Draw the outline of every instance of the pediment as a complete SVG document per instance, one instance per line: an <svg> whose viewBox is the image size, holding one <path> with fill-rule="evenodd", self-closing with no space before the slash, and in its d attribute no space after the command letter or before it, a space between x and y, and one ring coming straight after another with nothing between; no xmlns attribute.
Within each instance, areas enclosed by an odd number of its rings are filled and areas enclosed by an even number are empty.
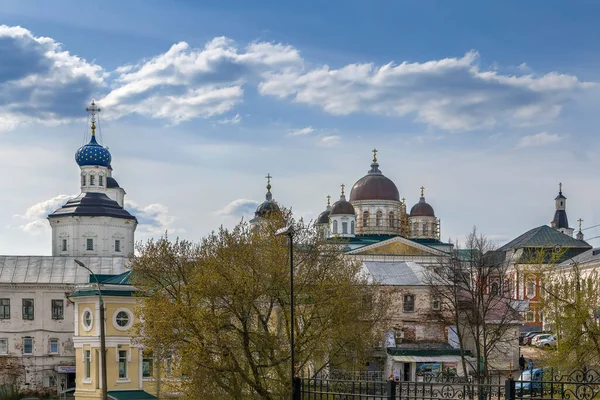
<svg viewBox="0 0 600 400"><path fill-rule="evenodd" d="M437 256L445 254L441 251L412 241L401 237L395 237L390 239L355 249L347 253L353 255L392 255L396 256L407 255L413 256L417 255L430 256Z"/></svg>

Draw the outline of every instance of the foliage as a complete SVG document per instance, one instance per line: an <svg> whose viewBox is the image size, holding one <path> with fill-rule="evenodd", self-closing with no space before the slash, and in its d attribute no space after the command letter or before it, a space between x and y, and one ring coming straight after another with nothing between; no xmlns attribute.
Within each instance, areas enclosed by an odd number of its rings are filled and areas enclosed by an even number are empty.
<svg viewBox="0 0 600 400"><path fill-rule="evenodd" d="M584 366L597 366L600 362L600 328L598 316L600 312L600 277L596 269L583 270L578 263L573 263L567 267L554 266L553 270L547 269L544 275L543 296L542 305L547 325L558 335L557 350L546 353L547 363L565 371L580 369Z"/></svg>
<svg viewBox="0 0 600 400"><path fill-rule="evenodd" d="M440 257L437 265L426 272L426 278L433 296L441 299L442 307L437 314L438 318L455 327L461 351L463 370L473 370L478 382L483 382L490 374L489 356L507 353L515 343L515 338L511 330L519 320L517 313L510 305L505 292L506 288L504 281L507 271L507 264L499 254L495 253L491 242L474 228L466 239L465 248L456 247L452 255ZM470 362L466 355L467 350L472 351L476 360L483 360L483 362Z"/></svg>
<svg viewBox="0 0 600 400"><path fill-rule="evenodd" d="M313 374L329 366L352 368L363 365L379 333L376 328L382 317L385 303L361 275L359 265L349 262L342 252L341 247L328 244L313 225L293 221L287 211L270 215L254 228L244 221L231 230L221 229L196 244L182 240L170 241L167 237L138 246L138 254L132 262L134 284L145 293L139 311L144 321L140 329L141 340L145 347L162 356L172 353L183 379L181 389L188 398L251 398L276 399L288 397L290 386L290 277L288 236L275 236L276 229L288 225L294 226L294 239L295 353L300 373Z"/></svg>
<svg viewBox="0 0 600 400"><path fill-rule="evenodd" d="M21 398L18 379L23 374L23 367L19 357L8 357L0 357L0 400L17 400Z"/></svg>

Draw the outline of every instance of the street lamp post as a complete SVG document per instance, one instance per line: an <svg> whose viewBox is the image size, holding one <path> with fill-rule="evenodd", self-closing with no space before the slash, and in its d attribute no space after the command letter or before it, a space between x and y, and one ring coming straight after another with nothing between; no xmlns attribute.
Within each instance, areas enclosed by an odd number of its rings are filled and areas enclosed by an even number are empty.
<svg viewBox="0 0 600 400"><path fill-rule="evenodd" d="M75 259L74 261L76 264L90 272L90 273L94 278L96 282L99 298L99 303L100 313L99 317L100 321L100 334L101 358L102 368L101 372L102 380L102 400L108 400L107 391L107 379L106 356L106 349L105 324L105 314L103 298L101 292L99 281L97 277L92 270L87 267L79 260Z"/></svg>
<svg viewBox="0 0 600 400"><path fill-rule="evenodd" d="M296 400L297 398L296 386L295 355L294 328L295 323L294 312L294 275L293 252L293 240L294 230L292 225L276 230L275 235L285 235L289 236L290 269L290 326L290 342L291 364L291 399Z"/></svg>

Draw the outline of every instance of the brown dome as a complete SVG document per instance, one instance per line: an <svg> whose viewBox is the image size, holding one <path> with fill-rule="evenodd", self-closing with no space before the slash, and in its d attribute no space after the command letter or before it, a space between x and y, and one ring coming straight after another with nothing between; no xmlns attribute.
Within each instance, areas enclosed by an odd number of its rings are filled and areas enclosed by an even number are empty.
<svg viewBox="0 0 600 400"><path fill-rule="evenodd" d="M317 224L328 224L329 222L329 220L330 210L325 210L318 216L317 220Z"/></svg>
<svg viewBox="0 0 600 400"><path fill-rule="evenodd" d="M342 195L338 201L334 203L332 207L329 215L344 215L355 214L355 212L354 208L351 203L347 201L344 195Z"/></svg>
<svg viewBox="0 0 600 400"><path fill-rule="evenodd" d="M425 198L424 197L420 197L420 201L411 208L410 215L408 215L412 217L415 216L420 216L435 217L434 211L432 207L432 206L425 202Z"/></svg>
<svg viewBox="0 0 600 400"><path fill-rule="evenodd" d="M399 192L395 184L388 178L384 176L378 168L378 165L375 161L371 166L371 170L362 178L357 181L352 188L350 195L350 201L371 200L390 200L399 201Z"/></svg>

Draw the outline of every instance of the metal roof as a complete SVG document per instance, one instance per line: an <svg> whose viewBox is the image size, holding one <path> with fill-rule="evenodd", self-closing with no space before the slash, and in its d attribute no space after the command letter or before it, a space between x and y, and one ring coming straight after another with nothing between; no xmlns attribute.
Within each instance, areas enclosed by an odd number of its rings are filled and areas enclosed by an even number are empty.
<svg viewBox="0 0 600 400"><path fill-rule="evenodd" d="M0 256L0 283L63 284L70 284L89 283L89 272L83 268L76 265L73 259L77 259L95 273L102 274L118 275L128 271L127 265L129 260L127 257L78 257L26 256Z"/></svg>
<svg viewBox="0 0 600 400"><path fill-rule="evenodd" d="M426 285L424 274L424 267L417 263L413 262L395 262L373 261L364 261L362 267L364 272L368 274L369 278L373 283L377 283L383 285L402 285L409 286Z"/></svg>
<svg viewBox="0 0 600 400"><path fill-rule="evenodd" d="M592 248L589 244L584 241L578 240L571 237L546 225L542 225L542 226L532 229L526 232L498 249L500 251L504 251L513 250L530 247L553 247L557 245L562 247L571 248Z"/></svg>

